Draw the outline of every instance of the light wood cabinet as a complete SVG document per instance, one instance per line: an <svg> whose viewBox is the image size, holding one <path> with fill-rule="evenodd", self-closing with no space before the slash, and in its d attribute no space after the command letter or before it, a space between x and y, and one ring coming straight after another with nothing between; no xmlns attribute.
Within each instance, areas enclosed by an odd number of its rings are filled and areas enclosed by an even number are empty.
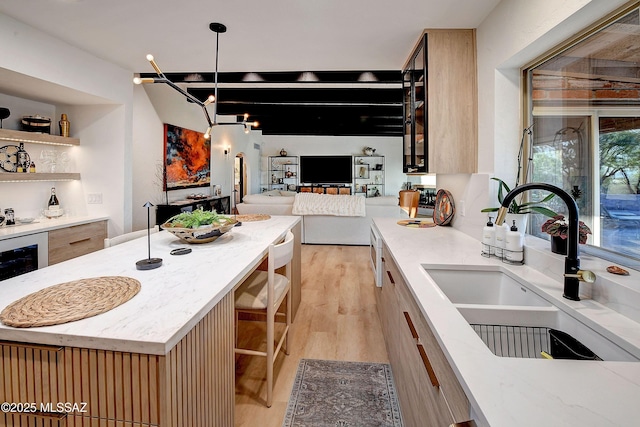
<svg viewBox="0 0 640 427"><path fill-rule="evenodd" d="M137 427L158 426L162 427L203 426L234 427L234 302L233 293L229 293L177 344L165 355L158 355L69 347L59 347L8 342L0 342L0 374L5 380L0 386L0 402L33 403L39 412L33 413L3 411L0 415L0 426L77 427ZM70 411L56 411L58 402L79 405Z"/></svg>
<svg viewBox="0 0 640 427"><path fill-rule="evenodd" d="M404 173L474 173L477 169L477 82L475 29L427 29L422 34L403 68L404 112L405 127L403 149Z"/></svg>
<svg viewBox="0 0 640 427"><path fill-rule="evenodd" d="M377 304L383 331L404 420L406 426L448 426L453 423L468 421L470 412L468 401L455 375L433 333L406 284L400 271L390 255L385 245L383 251L383 263L384 275L383 286L376 289Z"/></svg>
<svg viewBox="0 0 640 427"><path fill-rule="evenodd" d="M51 265L76 257L105 248L104 247L104 240L107 236L107 221L98 221L91 223L78 225L49 231L48 236L49 259L47 264Z"/></svg>

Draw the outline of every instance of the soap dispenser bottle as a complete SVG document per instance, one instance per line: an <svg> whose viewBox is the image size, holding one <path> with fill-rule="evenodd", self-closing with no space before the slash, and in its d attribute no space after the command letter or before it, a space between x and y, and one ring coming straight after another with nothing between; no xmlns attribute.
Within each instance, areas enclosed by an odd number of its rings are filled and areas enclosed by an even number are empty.
<svg viewBox="0 0 640 427"><path fill-rule="evenodd" d="M482 249L482 253L486 255L491 255L495 254L495 233L496 229L492 221L492 217L489 215L487 225L483 229L482 241L483 245Z"/></svg>
<svg viewBox="0 0 640 427"><path fill-rule="evenodd" d="M495 236L495 255L500 258L504 257L505 242L506 236L506 232L509 228L507 224L503 223L502 225L496 225Z"/></svg>
<svg viewBox="0 0 640 427"><path fill-rule="evenodd" d="M523 253L524 239L523 235L519 232L514 220L510 230L506 232L505 241L505 257L508 261L517 262L523 262Z"/></svg>

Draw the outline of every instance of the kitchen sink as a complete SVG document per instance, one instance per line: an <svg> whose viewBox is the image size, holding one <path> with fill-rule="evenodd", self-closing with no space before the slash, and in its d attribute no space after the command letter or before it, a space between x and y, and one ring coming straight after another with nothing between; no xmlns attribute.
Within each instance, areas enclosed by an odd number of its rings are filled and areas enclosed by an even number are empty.
<svg viewBox="0 0 640 427"><path fill-rule="evenodd" d="M552 307L549 302L532 291L523 284L522 280L512 273L497 266L488 266L481 269L470 269L465 266L437 266L423 265L424 269L435 282L439 288L453 304L473 304L527 306Z"/></svg>
<svg viewBox="0 0 640 427"><path fill-rule="evenodd" d="M541 309L535 308L511 309L465 306L459 306L458 310L488 348L497 356L525 358L544 358L542 351L557 358L568 358L579 360L630 361L636 362L640 359L566 313L554 307ZM553 350L558 350L557 340L560 335L561 355L557 355ZM575 358L566 353L574 353Z"/></svg>
<svg viewBox="0 0 640 427"><path fill-rule="evenodd" d="M496 265L471 266L467 265L438 265L422 264L423 268L444 295L460 313L482 341L495 356L523 358L569 358L577 360L640 361L640 349L599 328L596 324L584 323L569 313L567 307L560 308L541 296L535 291L536 287L507 269Z"/></svg>

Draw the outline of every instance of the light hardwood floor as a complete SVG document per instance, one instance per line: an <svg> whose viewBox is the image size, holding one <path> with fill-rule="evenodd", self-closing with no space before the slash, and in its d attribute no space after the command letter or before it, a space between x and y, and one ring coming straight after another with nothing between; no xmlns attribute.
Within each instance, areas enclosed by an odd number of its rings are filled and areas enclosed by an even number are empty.
<svg viewBox="0 0 640 427"><path fill-rule="evenodd" d="M375 302L373 275L369 261L369 246L302 245L302 300L291 331L292 344L290 354L286 356L281 352L274 369L274 393L273 406L267 409L264 403L266 398L265 361L264 357L236 356L235 427L281 427L299 361L303 358L316 359L376 362L389 363ZM255 336L264 337L264 332L253 322L240 321L239 339L244 346ZM261 345L260 341L248 345Z"/></svg>

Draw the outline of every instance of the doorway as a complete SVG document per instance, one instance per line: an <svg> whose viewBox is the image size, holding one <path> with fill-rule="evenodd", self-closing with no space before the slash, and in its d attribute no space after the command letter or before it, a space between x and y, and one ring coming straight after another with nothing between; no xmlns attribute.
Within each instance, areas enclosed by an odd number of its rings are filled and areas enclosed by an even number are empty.
<svg viewBox="0 0 640 427"><path fill-rule="evenodd" d="M243 153L238 153L235 158L234 171L234 194L233 213L237 213L236 207L238 203L242 203L244 197L247 193L246 182L247 184L247 174L245 162Z"/></svg>

